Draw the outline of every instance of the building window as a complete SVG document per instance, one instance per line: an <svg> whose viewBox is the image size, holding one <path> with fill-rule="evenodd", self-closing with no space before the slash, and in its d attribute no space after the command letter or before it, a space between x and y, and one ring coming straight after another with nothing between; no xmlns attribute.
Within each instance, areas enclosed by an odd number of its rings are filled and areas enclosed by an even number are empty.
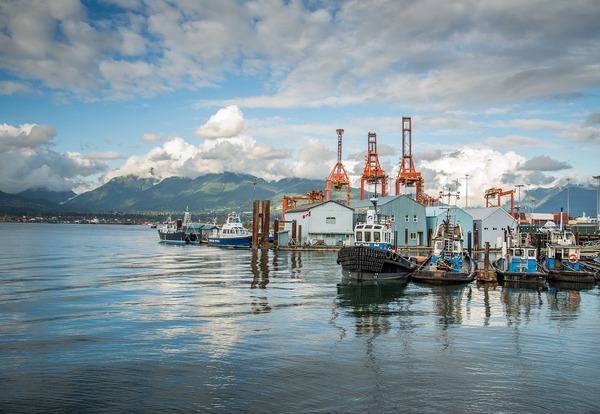
<svg viewBox="0 0 600 414"><path fill-rule="evenodd" d="M409 222L410 220L409 219L409 215L407 215L409 214L405 215L405 222Z"/></svg>
<svg viewBox="0 0 600 414"><path fill-rule="evenodd" d="M410 235L410 240L416 240L417 238L417 234L415 232L411 232Z"/></svg>
<svg viewBox="0 0 600 414"><path fill-rule="evenodd" d="M416 215L413 216L413 221L416 222L418 222L418 216Z"/></svg>
<svg viewBox="0 0 600 414"><path fill-rule="evenodd" d="M336 224L336 218L334 217L326 217L326 224Z"/></svg>

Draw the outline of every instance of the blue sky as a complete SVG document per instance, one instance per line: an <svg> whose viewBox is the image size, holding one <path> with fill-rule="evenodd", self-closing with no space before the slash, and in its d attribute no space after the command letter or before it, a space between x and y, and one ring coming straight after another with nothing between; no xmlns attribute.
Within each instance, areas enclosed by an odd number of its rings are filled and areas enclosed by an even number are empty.
<svg viewBox="0 0 600 414"><path fill-rule="evenodd" d="M425 191L434 196L447 185L457 186L465 197L467 179L469 206L483 205L485 188L498 187L506 190L522 184L527 188L596 183L591 176L600 174L600 2L595 0L565 1L315 1L258 0L254 1L130 0L29 2L5 0L0 3L0 191L14 193L33 188L86 191L120 175L133 174L144 177L197 176L213 172L232 171L252 174L270 180L294 177L325 179L337 160L337 128L344 128L342 159L355 187L360 187L360 174L364 168L368 132L376 132L380 164L393 181L400 165L403 115L412 117L412 153L415 165L425 178Z"/></svg>

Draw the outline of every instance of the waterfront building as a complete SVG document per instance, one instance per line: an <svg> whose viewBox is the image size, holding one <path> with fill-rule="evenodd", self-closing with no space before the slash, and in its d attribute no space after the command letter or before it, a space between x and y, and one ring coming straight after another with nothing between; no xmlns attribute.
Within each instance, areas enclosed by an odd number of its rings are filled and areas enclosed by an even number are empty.
<svg viewBox="0 0 600 414"><path fill-rule="evenodd" d="M504 232L509 226L512 231L516 231L517 224L517 220L501 207L497 206L495 207L469 208L465 211L472 216L475 233L473 244L474 248L481 249L485 248L485 243L488 242L491 248L500 248L504 239Z"/></svg>
<svg viewBox="0 0 600 414"><path fill-rule="evenodd" d="M378 197L377 202L378 216L389 219L390 225L394 233L395 245L399 247L424 247L428 246L427 232L426 211L426 207L408 195L396 195L394 196ZM373 208L372 200L366 199L350 204L354 212L354 225L358 221L365 221L364 218L368 210Z"/></svg>
<svg viewBox="0 0 600 414"><path fill-rule="evenodd" d="M297 234L296 241L290 236L289 242L292 244L307 245L320 245L337 246L348 245L352 242L353 232L353 210L342 204L332 200L319 203L310 203L301 205L288 210L285 213L284 231L291 235L293 222L295 221Z"/></svg>

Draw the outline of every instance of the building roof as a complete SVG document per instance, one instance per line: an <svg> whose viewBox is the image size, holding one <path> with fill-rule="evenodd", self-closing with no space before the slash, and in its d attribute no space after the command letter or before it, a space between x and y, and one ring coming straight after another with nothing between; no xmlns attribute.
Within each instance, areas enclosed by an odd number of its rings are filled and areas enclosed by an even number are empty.
<svg viewBox="0 0 600 414"><path fill-rule="evenodd" d="M378 208L385 205L400 198L405 198L411 200L416 203L418 202L408 195L403 194L401 195L397 195L381 197L378 197L377 202ZM359 208L372 207L373 205L370 199L365 199L363 200L358 200L351 204L351 208L355 209Z"/></svg>
<svg viewBox="0 0 600 414"><path fill-rule="evenodd" d="M506 215L513 219L515 219L505 210L499 206L494 206L492 207L469 208L464 210L473 217L473 220L484 220L497 211L500 210Z"/></svg>
<svg viewBox="0 0 600 414"><path fill-rule="evenodd" d="M329 203L334 203L338 205L346 208L350 210L352 210L351 208L345 205L333 200L329 200L319 203L308 203L297 206L286 211L286 215L288 213L301 212L305 212L317 207L322 206Z"/></svg>

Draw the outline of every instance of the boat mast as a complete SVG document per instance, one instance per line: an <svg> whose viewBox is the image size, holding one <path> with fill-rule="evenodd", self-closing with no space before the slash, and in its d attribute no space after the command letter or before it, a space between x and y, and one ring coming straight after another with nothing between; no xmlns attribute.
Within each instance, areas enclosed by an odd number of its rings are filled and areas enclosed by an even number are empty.
<svg viewBox="0 0 600 414"><path fill-rule="evenodd" d="M374 207L374 223L377 223L378 221L377 204L378 200L377 195L377 182L375 182L375 190L374 195L370 200L372 203Z"/></svg>

